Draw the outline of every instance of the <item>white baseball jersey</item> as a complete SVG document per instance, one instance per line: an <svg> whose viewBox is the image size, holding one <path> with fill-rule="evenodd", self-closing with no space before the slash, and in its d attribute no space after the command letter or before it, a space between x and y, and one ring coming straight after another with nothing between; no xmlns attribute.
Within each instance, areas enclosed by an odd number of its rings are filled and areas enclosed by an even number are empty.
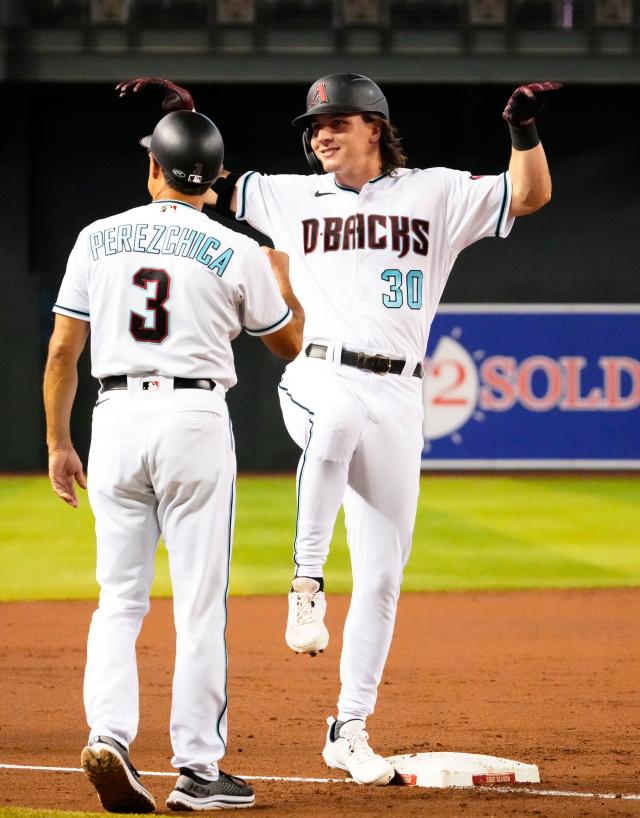
<svg viewBox="0 0 640 818"><path fill-rule="evenodd" d="M91 342L92 373L97 379L112 375L150 373L183 378L210 378L227 390L237 382L230 341L244 328L252 336L272 333L287 324L292 314L281 295L269 263L256 242L217 223L187 203L176 200L161 200L97 221L82 230L71 253L54 311L92 323Z"/></svg>
<svg viewBox="0 0 640 818"><path fill-rule="evenodd" d="M328 341L325 360L301 355L286 369L278 391L288 432L303 450L298 471L294 558L297 576L321 577L339 507L343 503L355 590L345 624L340 665L341 689L338 705L338 720L363 719L374 712L377 691L391 641L404 566L409 556L418 497L423 413L421 380L412 374L425 355L429 330L454 261L462 249L485 236L507 236L514 221L508 217L511 195L510 174L480 177L443 167L423 170L401 169L369 181L359 192L339 186L333 176L244 174L238 188L237 216L270 236L276 246L290 254L290 281L305 311L305 344L313 340ZM402 375L389 374L384 377L341 364L340 346L353 350L393 356L406 360Z"/></svg>
<svg viewBox="0 0 640 818"><path fill-rule="evenodd" d="M429 329L454 261L461 250L482 237L508 235L514 221L508 217L512 186L508 172L495 176L474 176L469 173L445 168L400 169L393 175L384 174L366 183L360 192L340 186L333 175L262 175L253 171L245 174L239 182L237 216L271 237L276 247L289 253L291 283L305 310L305 339L338 339L348 348L380 351L421 361L425 353Z"/></svg>

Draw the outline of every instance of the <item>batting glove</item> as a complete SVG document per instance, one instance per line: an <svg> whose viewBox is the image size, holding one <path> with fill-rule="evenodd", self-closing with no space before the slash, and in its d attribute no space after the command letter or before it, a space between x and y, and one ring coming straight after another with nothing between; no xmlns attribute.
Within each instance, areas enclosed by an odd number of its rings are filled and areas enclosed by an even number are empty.
<svg viewBox="0 0 640 818"><path fill-rule="evenodd" d="M511 126L518 128L532 124L543 108L548 93L562 88L562 84L554 81L543 81L520 86L512 93L502 114L502 118Z"/></svg>
<svg viewBox="0 0 640 818"><path fill-rule="evenodd" d="M168 112L180 110L186 110L191 111L195 110L194 101L189 91L167 79L156 77L144 77L120 82L115 89L121 98L133 93L137 93L142 89L150 86L159 87L163 90L163 95L162 107L163 111Z"/></svg>

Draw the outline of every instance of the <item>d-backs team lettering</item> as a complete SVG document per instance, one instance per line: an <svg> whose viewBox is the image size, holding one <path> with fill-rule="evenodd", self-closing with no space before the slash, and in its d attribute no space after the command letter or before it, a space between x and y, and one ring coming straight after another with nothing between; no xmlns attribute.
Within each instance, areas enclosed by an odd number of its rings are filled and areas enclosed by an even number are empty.
<svg viewBox="0 0 640 818"><path fill-rule="evenodd" d="M325 252L356 249L390 249L402 259L411 249L415 254L427 256L429 244L429 221L405 216L357 213L345 218L328 216L322 219L312 218L302 220L303 238L303 246L305 255L320 249Z"/></svg>

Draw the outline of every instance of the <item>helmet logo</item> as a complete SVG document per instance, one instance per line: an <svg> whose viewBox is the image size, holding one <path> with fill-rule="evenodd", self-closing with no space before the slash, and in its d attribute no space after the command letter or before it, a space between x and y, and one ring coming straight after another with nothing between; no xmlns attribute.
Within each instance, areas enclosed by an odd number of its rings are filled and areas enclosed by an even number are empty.
<svg viewBox="0 0 640 818"><path fill-rule="evenodd" d="M176 176L180 178L184 178L186 175L184 172L179 169L174 168L173 170L172 168L172 173Z"/></svg>
<svg viewBox="0 0 640 818"><path fill-rule="evenodd" d="M314 90L314 93L312 98L310 107L314 107L322 103L328 103L329 101L326 89L325 83L319 83Z"/></svg>
<svg viewBox="0 0 640 818"><path fill-rule="evenodd" d="M198 184L202 183L202 163L198 162L195 165L192 173L188 177L188 182Z"/></svg>

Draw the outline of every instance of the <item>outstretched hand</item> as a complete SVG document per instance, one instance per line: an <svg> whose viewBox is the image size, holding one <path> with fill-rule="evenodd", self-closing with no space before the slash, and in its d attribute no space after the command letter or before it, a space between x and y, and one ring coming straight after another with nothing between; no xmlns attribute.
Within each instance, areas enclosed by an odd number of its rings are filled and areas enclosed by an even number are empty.
<svg viewBox="0 0 640 818"><path fill-rule="evenodd" d="M502 114L503 120L513 127L524 127L532 123L542 110L548 93L562 88L562 83L551 81L543 81L520 86L512 93Z"/></svg>
<svg viewBox="0 0 640 818"><path fill-rule="evenodd" d="M184 88L166 79L158 77L144 77L123 81L116 85L116 90L121 98L131 94L137 93L144 88L152 86L161 88L163 91L162 109L167 113L179 110L195 110L194 102L190 93Z"/></svg>

